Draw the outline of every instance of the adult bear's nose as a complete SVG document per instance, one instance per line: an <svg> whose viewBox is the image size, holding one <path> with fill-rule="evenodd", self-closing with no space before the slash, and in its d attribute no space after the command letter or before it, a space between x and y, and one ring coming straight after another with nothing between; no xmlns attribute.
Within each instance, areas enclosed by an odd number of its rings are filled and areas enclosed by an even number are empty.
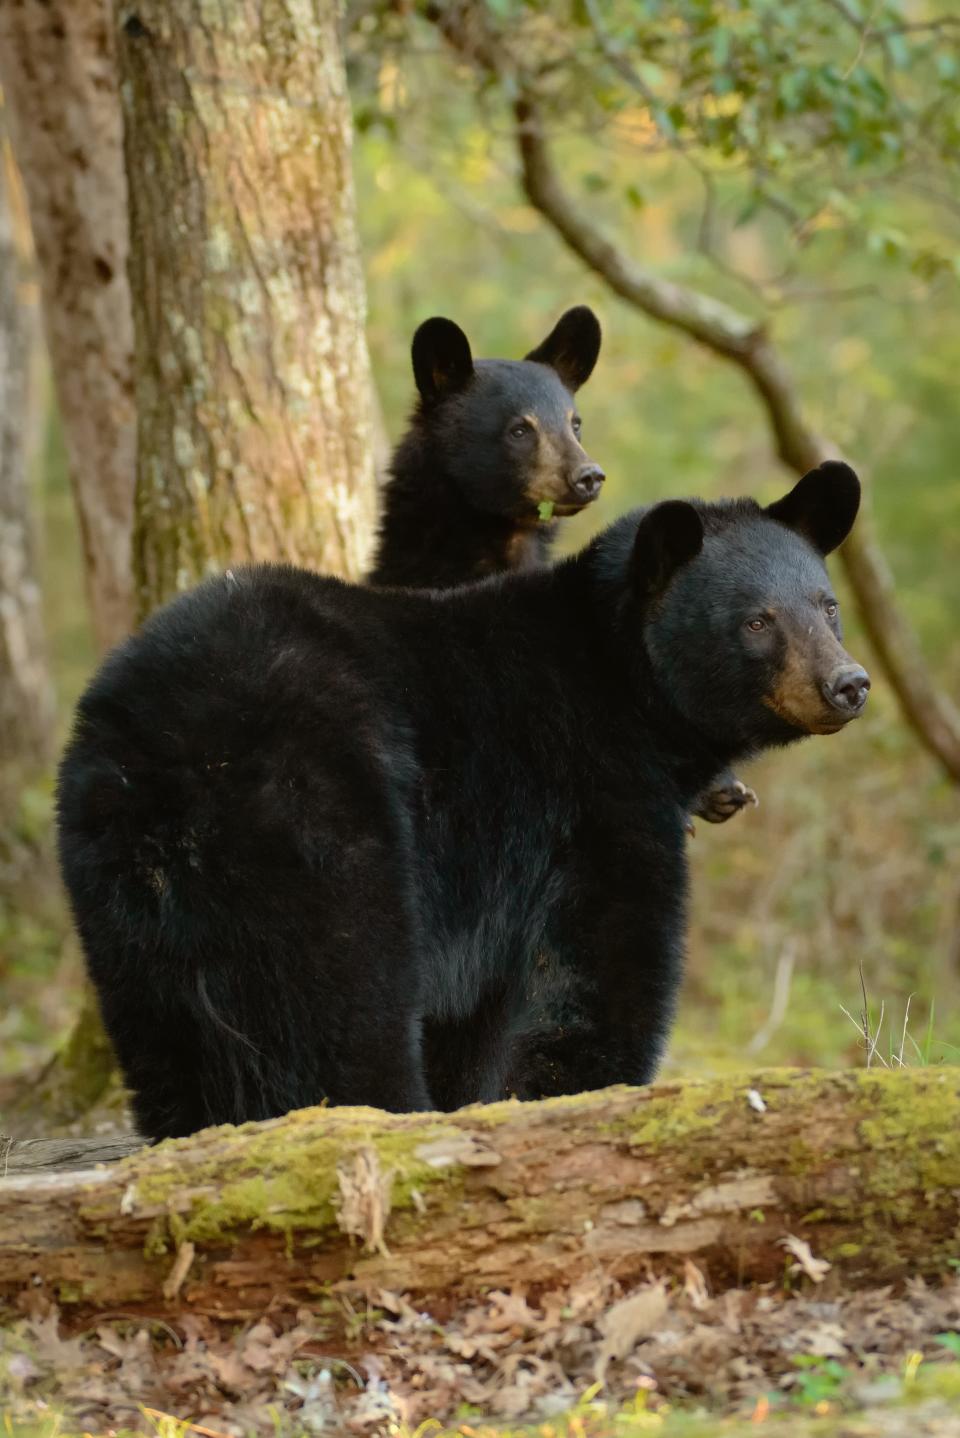
<svg viewBox="0 0 960 1438"><path fill-rule="evenodd" d="M606 475L599 466L593 463L589 463L580 469L570 483L571 490L582 503L587 503L593 500L599 492Z"/></svg>
<svg viewBox="0 0 960 1438"><path fill-rule="evenodd" d="M860 665L845 665L835 672L823 687L824 695L834 708L853 717L863 710L871 684L869 676Z"/></svg>

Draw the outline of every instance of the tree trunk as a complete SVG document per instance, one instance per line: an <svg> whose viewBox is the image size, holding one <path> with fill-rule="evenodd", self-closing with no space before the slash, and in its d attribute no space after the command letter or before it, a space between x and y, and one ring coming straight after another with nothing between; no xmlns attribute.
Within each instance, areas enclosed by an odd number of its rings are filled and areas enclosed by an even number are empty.
<svg viewBox="0 0 960 1438"><path fill-rule="evenodd" d="M960 1070L922 1069L911 1072L759 1073L751 1078L610 1091L539 1103L480 1106L450 1115L388 1115L365 1109L310 1109L268 1123L213 1129L136 1154L112 1168L73 1174L24 1174L0 1181L0 1303L41 1288L80 1311L143 1305L154 1318L182 1309L237 1319L315 1299L332 1284L371 1294L380 1289L462 1297L498 1288L572 1282L598 1267L626 1282L654 1269L669 1272L692 1257L714 1283L779 1280L793 1261L820 1278L831 1265L844 1285L874 1285L909 1274L935 1275L955 1259L960 1183Z"/></svg>
<svg viewBox="0 0 960 1438"><path fill-rule="evenodd" d="M135 560L141 614L231 562L286 560L356 579L366 566L373 528L375 497L370 407L371 380L364 333L365 299L355 222L351 161L351 120L338 35L339 8L333 0L245 0L226 8L212 0L145 0L120 9L119 49L130 203L139 434Z"/></svg>
<svg viewBox="0 0 960 1438"><path fill-rule="evenodd" d="M46 654L41 592L36 573L34 537L27 477L28 439L34 399L30 391L35 319L24 301L25 261L16 244L7 187L6 157L0 141L0 757L0 890L19 878L22 854L15 835L17 811L23 783L49 760L52 750L53 699Z"/></svg>
<svg viewBox="0 0 960 1438"><path fill-rule="evenodd" d="M133 615L130 545L132 528L135 427L132 387L132 322L127 271L127 217L120 116L107 5L101 0L5 0L0 7L0 81L28 201L41 282L47 339L63 422L84 555L88 598L97 644L104 650L128 633Z"/></svg>

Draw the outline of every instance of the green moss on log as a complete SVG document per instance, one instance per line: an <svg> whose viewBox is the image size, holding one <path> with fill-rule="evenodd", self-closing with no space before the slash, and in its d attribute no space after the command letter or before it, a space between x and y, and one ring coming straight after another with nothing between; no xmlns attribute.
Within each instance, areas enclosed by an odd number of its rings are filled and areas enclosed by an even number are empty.
<svg viewBox="0 0 960 1438"><path fill-rule="evenodd" d="M134 1202L138 1210L160 1209L176 1220L175 1242L187 1240L212 1248L226 1242L241 1229L261 1229L285 1235L319 1234L336 1229L340 1195L338 1165L358 1150L369 1146L376 1152L381 1172L393 1174L390 1203L391 1214L415 1209L415 1193L442 1184L457 1189L457 1166L436 1167L416 1156L417 1148L458 1133L441 1122L384 1130L384 1116L373 1110L351 1109L349 1121L330 1110L330 1132L317 1130L318 1109L288 1115L282 1127L251 1124L217 1130L222 1139L206 1162L191 1165L187 1189L177 1161L178 1141L169 1140L131 1161ZM231 1153L231 1135L246 1141ZM157 1235L151 1230L151 1253L156 1253Z"/></svg>

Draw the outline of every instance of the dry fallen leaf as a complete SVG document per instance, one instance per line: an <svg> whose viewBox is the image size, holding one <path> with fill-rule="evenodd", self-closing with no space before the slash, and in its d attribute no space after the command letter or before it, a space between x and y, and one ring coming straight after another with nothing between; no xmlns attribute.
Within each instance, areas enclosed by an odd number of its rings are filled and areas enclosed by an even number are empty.
<svg viewBox="0 0 960 1438"><path fill-rule="evenodd" d="M807 1242L793 1235L786 1235L779 1243L797 1258L797 1264L791 1265L791 1272L803 1271L814 1283L820 1284L832 1267L829 1261L816 1258Z"/></svg>
<svg viewBox="0 0 960 1438"><path fill-rule="evenodd" d="M709 1300L709 1293L703 1273L693 1261L688 1258L684 1264L684 1291L694 1309L700 1311L707 1307Z"/></svg>
<svg viewBox="0 0 960 1438"><path fill-rule="evenodd" d="M603 1341L594 1366L595 1381L604 1383L609 1362L625 1357L641 1339L647 1338L661 1322L667 1311L668 1303L665 1285L658 1282L615 1304L601 1319L598 1325L603 1336Z"/></svg>

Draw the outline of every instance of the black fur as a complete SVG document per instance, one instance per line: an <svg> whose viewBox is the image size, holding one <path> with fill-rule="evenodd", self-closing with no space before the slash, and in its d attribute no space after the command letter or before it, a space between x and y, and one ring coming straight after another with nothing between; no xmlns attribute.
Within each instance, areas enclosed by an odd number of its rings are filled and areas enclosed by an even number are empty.
<svg viewBox="0 0 960 1438"><path fill-rule="evenodd" d="M540 506L546 501L557 515L578 512L598 493L604 475L582 449L573 395L594 369L601 341L599 322L588 308L579 306L564 315L547 338L524 361L473 360L468 339L458 325L441 317L424 322L413 337L412 360L419 398L406 435L395 453L384 492L379 546L369 583L422 588L448 588L506 570L532 567L546 560L556 525L541 519ZM583 476L593 474L594 492L583 492Z"/></svg>
<svg viewBox="0 0 960 1438"><path fill-rule="evenodd" d="M687 880L683 819L694 796L731 760L802 735L767 702L783 679L793 634L820 634L813 669L841 650L834 620L823 619L827 575L813 546L751 504L666 504L618 522L572 561L443 594L373 591L283 566L255 568L210 581L162 610L109 658L82 699L59 781L59 837L62 865L91 974L145 1134L155 1139L218 1122L261 1118L324 1099L405 1111L502 1095L513 1036L531 1032L530 978L538 953L549 951L564 972L568 1025L540 1038L554 1092L651 1079L669 1030L681 974ZM743 629L758 607L783 617L770 642ZM424 1034L446 1061L427 1085Z"/></svg>

